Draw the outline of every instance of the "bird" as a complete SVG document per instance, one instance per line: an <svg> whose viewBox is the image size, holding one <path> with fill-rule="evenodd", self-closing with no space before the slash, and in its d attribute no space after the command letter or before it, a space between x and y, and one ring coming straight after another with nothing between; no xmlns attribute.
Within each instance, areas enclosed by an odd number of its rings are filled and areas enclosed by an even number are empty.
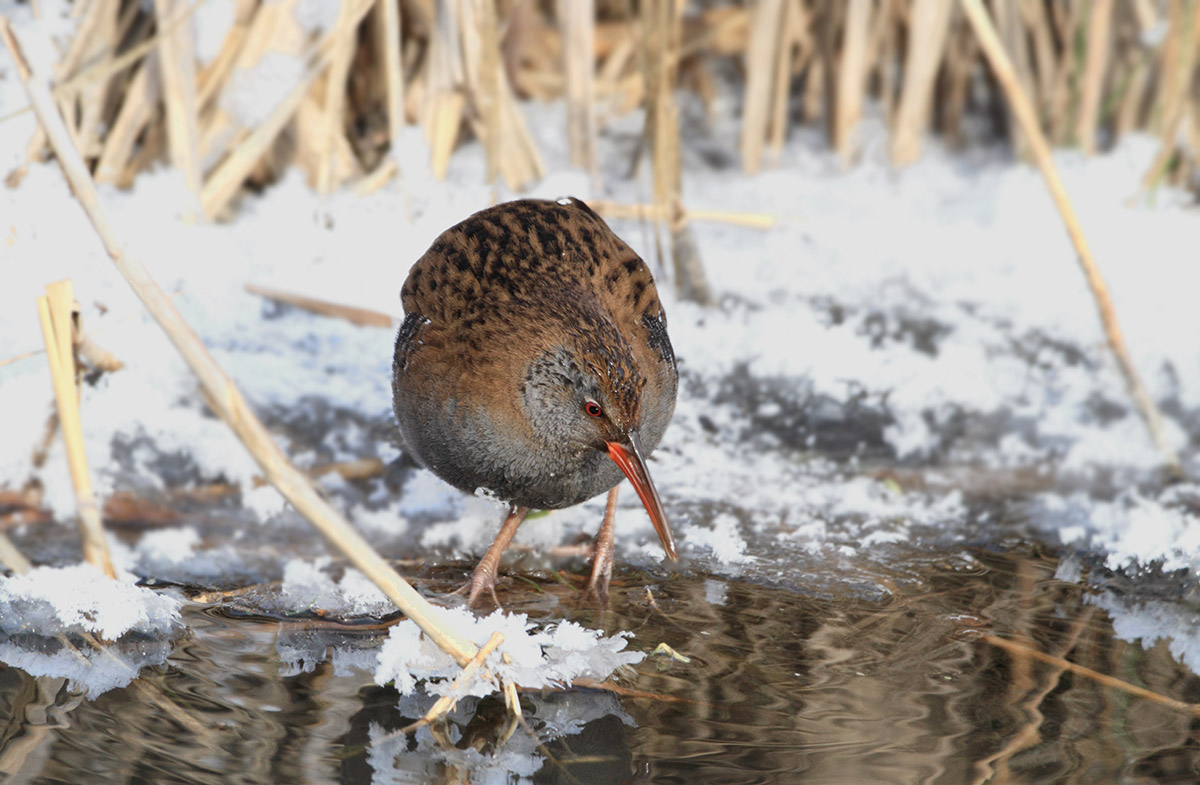
<svg viewBox="0 0 1200 785"><path fill-rule="evenodd" d="M645 262L583 200L567 197L555 200L520 199L485 208L441 233L410 270L400 292L405 316L397 334L392 369L393 407L404 448L420 464L460 491L495 497L508 507L498 535L461 589L470 608L486 593L500 607L494 588L501 555L530 510L564 509L608 491L605 515L594 542L592 570L585 591L606 605L613 564L614 523L619 482L627 478L644 505L669 560L679 559L672 531L646 461L660 442L674 411L678 387L677 363L653 277Z"/></svg>

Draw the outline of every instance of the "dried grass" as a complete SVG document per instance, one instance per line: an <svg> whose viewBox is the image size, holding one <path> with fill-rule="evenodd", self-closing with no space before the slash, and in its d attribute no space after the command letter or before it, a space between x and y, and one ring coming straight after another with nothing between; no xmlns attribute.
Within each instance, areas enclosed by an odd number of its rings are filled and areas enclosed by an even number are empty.
<svg viewBox="0 0 1200 785"><path fill-rule="evenodd" d="M695 91L707 103L716 96L714 72L722 60L735 64L743 81L741 159L749 172L770 164L794 122L821 124L844 161L856 158L856 130L870 100L881 105L892 134L891 157L898 166L917 159L923 137L933 131L961 143L966 114L993 119L992 131L1027 152L999 86L986 78L981 53L955 4L938 0L850 0L846 4L801 0L769 0L704 4L667 0L538 3L524 0L347 0L332 30L307 35L294 20L295 1L238 0L235 20L214 60L198 64L189 41L196 0L158 0L154 3L87 3L53 76L54 94L73 140L98 181L129 185L137 174L165 160L182 170L206 216L221 217L240 193L266 185L291 163L303 167L314 186L325 192L355 183L380 167L408 122L419 122L429 138L434 173L443 176L456 149L473 135L485 144L491 173L515 188L527 187L543 170L517 99L566 99L572 162L594 172L596 135L607 117L645 107L655 130L648 146L656 176L656 202L662 200L678 153L678 129L662 96L681 88ZM991 0L990 9L1023 91L1033 102L1043 131L1054 144L1077 144L1087 153L1113 145L1128 132L1145 128L1159 135L1164 145L1145 183L1182 182L1198 165L1196 48L1200 39L1200 11L1193 0L1153 2ZM279 51L306 58L308 67L259 128L237 129L223 109L240 73ZM30 142L30 158L47 152L41 132ZM661 63L646 62L652 44L665 54Z"/></svg>

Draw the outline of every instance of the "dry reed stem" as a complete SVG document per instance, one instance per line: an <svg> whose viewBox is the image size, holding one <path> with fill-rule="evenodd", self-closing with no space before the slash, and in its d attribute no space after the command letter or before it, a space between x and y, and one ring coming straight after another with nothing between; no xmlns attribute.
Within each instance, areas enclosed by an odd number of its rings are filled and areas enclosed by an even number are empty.
<svg viewBox="0 0 1200 785"><path fill-rule="evenodd" d="M197 95L198 108L203 112L226 81L239 57L259 8L257 0L237 0L233 25L226 35L221 48L216 57L198 76Z"/></svg>
<svg viewBox="0 0 1200 785"><path fill-rule="evenodd" d="M295 150L293 159L297 166L307 173L310 186L320 192L322 187L322 170L327 168L326 192L335 188L342 182L361 176L357 158L346 135L340 131L340 116L331 115L328 111L323 88L329 79L316 81L312 91L305 95L291 125L295 130ZM259 167L272 160L273 150L269 149Z"/></svg>
<svg viewBox="0 0 1200 785"><path fill-rule="evenodd" d="M98 334L111 327L142 316L146 312L145 308L113 319L108 323L93 332ZM0 361L0 367L30 358L45 352L45 348L41 347L27 351ZM80 345L81 349L92 341L90 334L80 335ZM169 295L172 299L180 294L183 290L178 290ZM114 358L115 362L122 368L124 364ZM111 357L113 356L102 349L98 350ZM118 367L111 370L119 370ZM101 370L108 370L106 367Z"/></svg>
<svg viewBox="0 0 1200 785"><path fill-rule="evenodd" d="M1084 154L1092 155L1096 148L1096 134L1103 87L1112 46L1110 35L1113 4L1112 0L1093 0L1090 18L1087 25L1087 44L1086 59L1081 77L1080 102L1076 120L1075 137Z"/></svg>
<svg viewBox="0 0 1200 785"><path fill-rule="evenodd" d="M11 541L6 534L0 532L0 562L6 566L15 574L24 574L32 569L32 564Z"/></svg>
<svg viewBox="0 0 1200 785"><path fill-rule="evenodd" d="M103 119L103 113L110 89L114 89L118 86L110 82L89 84L75 94L76 112L75 131L81 150L87 155L94 155L99 149L99 136ZM123 21L120 12L120 4L116 2L105 3L94 3L98 6L107 6L100 19L101 23L92 33L90 42L84 45L87 59L112 56L137 12L131 6L126 8Z"/></svg>
<svg viewBox="0 0 1200 785"><path fill-rule="evenodd" d="M200 197L205 217L212 218L225 208L238 192L267 149L294 114L318 77L325 71L344 36L352 36L362 18L371 7L370 0L348 0L352 8L339 20L339 24L322 39L309 56L305 74L274 109L266 121L252 132L213 172L205 183Z"/></svg>
<svg viewBox="0 0 1200 785"><path fill-rule="evenodd" d="M429 51L420 83L421 89L410 92L411 98L422 97L420 119L431 149L431 169L437 179L443 179L462 123L465 98L457 87L463 82L459 29L457 16L446 7L442 13L432 14L434 25L430 32Z"/></svg>
<svg viewBox="0 0 1200 785"><path fill-rule="evenodd" d="M508 181L510 188L518 190L528 187L532 182L545 176L546 169L532 136L529 131L525 118L516 102L511 86L506 78L501 78L499 84L502 101L501 124L505 139L509 140L504 149L505 154L502 160L508 160L510 155L522 164L519 172Z"/></svg>
<svg viewBox="0 0 1200 785"><path fill-rule="evenodd" d="M832 138L833 146L845 164L850 163L854 155L854 133L861 117L863 94L867 76L867 44L871 18L871 0L850 0L847 4L844 39L837 76Z"/></svg>
<svg viewBox="0 0 1200 785"><path fill-rule="evenodd" d="M1031 10L1026 0L994 0L992 5L999 34L1010 57L1022 88L1040 105L1053 93L1040 88L1034 77L1035 70L1032 65L1027 43L1026 30L1037 26L1027 23L1025 11ZM1028 157L1027 142L1021 134L1011 133L1012 144L1017 156L1023 159ZM1057 59L1052 57L1035 72L1047 72L1053 76ZM1004 105L1008 128L1012 129L1015 125L1011 107ZM1047 87L1052 87L1053 79L1046 79ZM1046 43L1050 43L1048 35Z"/></svg>
<svg viewBox="0 0 1200 785"><path fill-rule="evenodd" d="M962 0L963 7L997 79L1006 94L1035 160L1045 180L1078 255L1080 265L1091 289L1108 342L1124 378L1129 392L1169 470L1176 475L1182 475L1182 468L1175 450L1166 439L1160 413L1143 384L1129 355L1116 316L1106 284L1097 267L1063 183L1054 164L1047 142L1041 131L1032 105L1020 85L1011 63L980 0Z"/></svg>
<svg viewBox="0 0 1200 785"><path fill-rule="evenodd" d="M402 39L401 20L398 0L377 0L377 44L381 55L390 147L393 155L402 131L406 123L404 94L405 90L402 63Z"/></svg>
<svg viewBox="0 0 1200 785"><path fill-rule="evenodd" d="M336 186L333 165L339 140L345 147L345 140L342 126L348 78L357 42L353 32L356 27L346 25L350 10L349 3L342 3L337 24L344 32L337 37L324 81L324 100L320 117L316 187L318 193L327 194Z"/></svg>
<svg viewBox="0 0 1200 785"><path fill-rule="evenodd" d="M381 460L376 457L328 464L323 466L315 467L308 472L310 477L316 478L332 472L336 473L344 479L353 481L369 479L382 476L386 468Z"/></svg>
<svg viewBox="0 0 1200 785"><path fill-rule="evenodd" d="M1048 100L1053 90L1055 79L1055 65L1054 46L1051 25L1047 9L1040 0L1022 0L1020 8L1025 30L1031 41L1029 52L1030 63L1036 67L1030 77L1029 94L1044 115L1048 110ZM969 39L973 36L963 35Z"/></svg>
<svg viewBox="0 0 1200 785"><path fill-rule="evenodd" d="M398 163L394 157L389 157L384 160L372 171L363 176L354 186L354 194L361 196L365 196L375 192L397 175L399 171Z"/></svg>
<svg viewBox="0 0 1200 785"><path fill-rule="evenodd" d="M105 56L106 44L111 44L111 34L106 29L115 25L118 3L94 1L85 5L82 16L65 55L55 68L56 81L61 81L74 75L86 60ZM85 112L78 111L80 103L88 103L97 90L103 90L105 85L92 84L67 96L55 96L63 116L71 119L67 126L74 143L86 153L87 149L80 136L81 124L85 119ZM88 101L80 101L81 94L87 94Z"/></svg>
<svg viewBox="0 0 1200 785"><path fill-rule="evenodd" d="M772 214L684 208L684 213L688 221L705 221L765 230L773 228L781 218ZM607 218L662 221L667 221L670 217L670 212L661 205L649 204L625 204L608 201L594 201L588 203L592 208Z"/></svg>
<svg viewBox="0 0 1200 785"><path fill-rule="evenodd" d="M916 160L919 155L921 136L928 124L933 92L939 67L943 59L953 6L944 0L915 0L910 13L909 43L904 69L905 75L900 100L891 134L891 160L894 165L906 165Z"/></svg>
<svg viewBox="0 0 1200 785"><path fill-rule="evenodd" d="M437 645L461 664L467 664L477 651L476 646L439 618L439 610L416 592L318 492L309 479L292 465L195 333L191 330L141 262L126 255L109 224L94 185L77 150L70 145L69 136L44 83L33 78L7 21L0 17L0 33L16 65L18 73L73 191L116 266L193 370L218 415L234 430L276 488L355 566L371 580Z"/></svg>
<svg viewBox="0 0 1200 785"><path fill-rule="evenodd" d="M966 25L966 21L955 21L955 34L950 36L945 65L946 79L945 86L939 98L940 112L940 130L949 144L955 147L964 143L963 121L966 114L969 91L978 58L973 37L957 34Z"/></svg>
<svg viewBox="0 0 1200 785"><path fill-rule="evenodd" d="M1161 134L1164 120L1171 97L1179 91L1177 85L1182 75L1178 66L1180 42L1184 27L1184 3L1192 0L1168 0L1167 25L1167 33L1160 49L1159 72L1162 83L1161 88L1155 96L1148 124L1151 131Z"/></svg>
<svg viewBox="0 0 1200 785"><path fill-rule="evenodd" d="M62 281L46 286L47 294L38 298L37 307L42 330L68 464L76 499L78 522L84 560L102 570L109 577L115 579L116 575L109 552L87 465L84 447L78 393L75 380L75 364L72 340L74 299L70 281Z"/></svg>
<svg viewBox="0 0 1200 785"><path fill-rule="evenodd" d="M172 163L182 174L189 192L198 200L201 186L201 163L199 149L198 109L194 45L191 29L185 21L160 38L158 61L161 71L168 137L168 149ZM154 0L157 19L170 19L183 10L186 0Z"/></svg>
<svg viewBox="0 0 1200 785"><path fill-rule="evenodd" d="M158 34L132 47L121 55L104 59L59 82L52 90L52 94L56 101L68 99L91 82L109 79L139 61L159 45L161 37L169 34L190 17L195 10L208 0L196 0L184 13L160 27ZM0 124L31 111L32 107L28 105L6 115L0 116ZM65 77L61 63L58 76ZM77 4L75 9L83 8L86 4ZM91 5L101 5L97 1Z"/></svg>
<svg viewBox="0 0 1200 785"><path fill-rule="evenodd" d="M381 312L349 305L344 305L253 284L245 284L244 288L247 292L324 316L341 319L359 326L394 328L399 321L392 316Z"/></svg>
<svg viewBox="0 0 1200 785"><path fill-rule="evenodd" d="M500 65L500 42L494 4L485 0L465 7L469 10L460 21L460 30L463 35L464 70L479 120L473 124L484 145L487 165L486 181L494 184L502 171L509 186L523 181L524 175L518 170L518 157L502 155L509 146L504 136L501 80L505 78ZM493 192L492 202L499 200Z"/></svg>
<svg viewBox="0 0 1200 785"><path fill-rule="evenodd" d="M461 672L455 678L450 689L450 693L439 698L421 719L390 734L394 737L406 735L432 723L439 717L452 710L459 699L456 694L474 675L486 659L504 640L504 635L497 630L462 668Z"/></svg>
<svg viewBox="0 0 1200 785"><path fill-rule="evenodd" d="M138 70L128 88L115 122L109 132L95 170L95 177L98 183L112 183L117 182L131 157L139 136L153 116L162 93L162 88L158 65L152 55Z"/></svg>
<svg viewBox="0 0 1200 785"><path fill-rule="evenodd" d="M595 0L558 0L557 14L561 27L563 64L565 72L567 115L567 130L571 164L592 173L596 172L596 159L595 62L593 53L595 46Z"/></svg>
<svg viewBox="0 0 1200 785"><path fill-rule="evenodd" d="M866 70L867 82L864 86L864 93L868 92L871 82L878 82L882 97L885 122L891 128L895 115L895 105L896 85L898 81L896 57L897 38L902 16L899 6L901 0L882 0L871 23L867 39L866 54Z"/></svg>
<svg viewBox="0 0 1200 785"><path fill-rule="evenodd" d="M1183 702L1138 686L1123 680L1042 652L1007 639L987 634L982 640L1013 655L1026 656L1039 661L1093 680L1107 687L1113 688L1195 717L1200 717L1200 704Z"/></svg>
<svg viewBox="0 0 1200 785"><path fill-rule="evenodd" d="M776 93L774 88L778 75L778 61L782 56L782 36L786 31L785 19L788 0L760 0L754 6L751 18L750 40L745 55L746 82L741 134L741 150L744 170L750 174L760 171L765 139L769 128L772 98Z"/></svg>
<svg viewBox="0 0 1200 785"><path fill-rule="evenodd" d="M1174 76L1166 80L1167 85L1160 94L1165 102L1161 134L1162 142L1154 160L1143 177L1142 188L1148 190L1156 186L1165 173L1178 146L1178 136L1187 114L1187 99L1191 86L1192 76L1196 61L1197 47L1200 42L1200 2L1191 0L1178 23L1180 29L1177 35L1172 35L1170 40L1183 39L1173 59L1177 61Z"/></svg>
<svg viewBox="0 0 1200 785"><path fill-rule="evenodd" d="M347 0L353 4L339 21L309 52L304 75L292 87L263 123L252 131L209 176L199 197L206 217L213 218L232 201L246 180L258 166L268 148L299 108L316 80L324 73L344 36L353 36L354 30L366 13L371 10L370 0ZM256 23L238 60L239 65L257 61L270 45L276 26L291 20L278 17L277 13L257 13Z"/></svg>
<svg viewBox="0 0 1200 785"><path fill-rule="evenodd" d="M1068 143L1068 134L1075 129L1070 119L1077 110L1077 79L1075 40L1084 25L1083 14L1083 3L1072 3L1069 7L1057 6L1059 25L1059 38L1063 41L1050 99L1048 103L1048 137L1055 145Z"/></svg>
<svg viewBox="0 0 1200 785"><path fill-rule="evenodd" d="M465 107L465 97L459 91L448 91L436 96L430 133L432 159L431 168L435 177L440 180L444 179L448 168L451 155L456 145Z"/></svg>
<svg viewBox="0 0 1200 785"><path fill-rule="evenodd" d="M107 373L115 372L124 368L124 363L102 347L97 344L93 339L86 335L81 335L78 343L77 350L90 366Z"/></svg>
<svg viewBox="0 0 1200 785"><path fill-rule="evenodd" d="M815 51L808 28L812 24L809 15L801 0L789 0L785 6L780 33L780 46L777 54L771 117L767 134L767 144L774 163L779 162L786 138L792 75L800 73L811 59ZM793 47L798 50L793 57Z"/></svg>
<svg viewBox="0 0 1200 785"><path fill-rule="evenodd" d="M1151 69L1148 57L1142 57L1133 67L1132 73L1127 77L1128 83L1116 113L1113 128L1113 137L1119 139L1136 128L1139 124L1146 97L1151 84Z"/></svg>

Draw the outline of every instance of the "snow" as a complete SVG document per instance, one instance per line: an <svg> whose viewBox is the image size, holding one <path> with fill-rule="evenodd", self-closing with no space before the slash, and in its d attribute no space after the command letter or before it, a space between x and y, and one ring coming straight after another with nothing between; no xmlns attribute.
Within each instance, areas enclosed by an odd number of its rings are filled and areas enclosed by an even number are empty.
<svg viewBox="0 0 1200 785"><path fill-rule="evenodd" d="M992 149L950 153L931 141L921 162L897 171L886 165L875 120L863 126L864 159L846 171L813 132L793 133L777 169L754 176L704 163L701 145L737 150L734 106L721 105L711 123L685 102L684 204L691 208L763 212L778 218L769 231L696 220L692 224L719 307L707 309L676 300L652 230L631 220L611 224L656 270L683 381L674 422L649 465L692 569L811 585L795 554L886 561L889 544L918 540L931 528L951 542L978 539L969 495L935 476L944 468L988 472L1025 469L1071 489L1040 492L1029 507L1032 528L1053 544L1097 555L1108 567L1132 573L1152 565L1200 578L1200 530L1193 484L1164 489L1155 473L1161 461L1127 396L1069 241L1037 171ZM227 225L192 221L190 196L170 170L145 173L130 191L100 188L113 224L258 411L285 425L292 417L311 426L273 431L301 466L373 456L391 462L390 367L394 334L275 306L243 290L248 282L401 316L398 292L407 270L442 229L511 192L484 184L483 150L471 143L454 154L445 184L433 181L420 130L407 129L397 147L401 176L371 195L316 195L294 170L259 197L247 197ZM221 481L240 489L241 514L260 522L222 540L192 525L147 535L118 554L123 565L145 579L210 581L283 578L288 602L354 615L384 608L352 571L336 579L309 553L276 564L244 555L296 520L277 492L256 483L260 470L225 426L209 414L190 373L108 260L55 165L34 163L16 188L0 188L0 347L0 488L38 481L56 521L69 522L76 506L62 445L55 441L43 466L30 466L53 405L33 300L53 280L72 278L87 333L126 364L81 392L85 449L98 495L129 489L149 495ZM1114 151L1091 158L1060 150L1054 156L1108 285L1132 355L1191 476L1200 475L1195 445L1200 422L1200 313L1194 304L1200 273L1193 260L1200 215L1188 194L1162 187L1150 198L1137 190L1159 140L1131 134ZM368 496L329 476L321 484L370 537L426 553L481 554L503 514L491 501L461 495L420 471L397 492L381 485ZM561 105L523 107L552 172L527 195L639 202L645 184L622 178L643 118L636 112L608 123L601 146L602 176L595 179L567 168ZM253 127L292 81L299 62L279 53L235 79L226 109L240 123ZM45 74L67 29L71 4L44 0L38 26L19 5L11 15L34 66ZM645 567L661 562L661 547L634 493L625 488L617 517L617 559ZM599 527L603 498L525 523L516 542L544 549ZM0 123L0 164L4 174L21 164L34 119L28 113ZM550 646L569 643L570 627L527 634L521 620L506 628L533 663L551 663ZM231 4L212 0L200 13L199 51L210 57ZM432 658L406 664L391 644L397 682L444 672ZM7 69L0 78L0 115L26 106L24 94ZM324 30L334 18L334 5L312 2L299 11L307 27ZM927 474L930 483L895 483L875 471L881 464ZM106 631L126 623L101 615ZM32 584L11 595L37 597ZM63 573L91 587L90 575Z"/></svg>
<svg viewBox="0 0 1200 785"><path fill-rule="evenodd" d="M164 662L171 649L169 641L182 631L178 598L137 586L133 575L122 571L115 581L90 564L80 564L63 567L36 567L25 574L0 578L0 662L19 667L33 675L69 678L72 687L93 697L131 682L142 666Z"/></svg>
<svg viewBox="0 0 1200 785"><path fill-rule="evenodd" d="M738 519L726 512L715 517L711 523L711 528L698 525L689 525L684 529L689 546L707 548L715 559L726 564L737 564L752 558L746 554L746 543L738 532Z"/></svg>
<svg viewBox="0 0 1200 785"><path fill-rule="evenodd" d="M472 678L458 684L453 681L462 671L456 662L427 638L413 622L406 620L392 627L379 655L374 681L379 684L393 683L402 696L412 694L419 681L428 695L484 696L497 691L502 680L533 689L566 685L578 678L604 680L620 667L636 664L645 657L641 652L625 651L629 632L606 637L600 631L588 629L568 620L540 628L529 622L526 614L496 611L485 617L477 617L466 608L443 610L439 619L481 648L496 631L504 636L503 642L484 660L484 664Z"/></svg>
<svg viewBox="0 0 1200 785"><path fill-rule="evenodd" d="M302 559L292 559L285 565L282 591L285 599L291 607L305 609L325 611L338 617L368 616L375 617L386 615L395 611L395 605L362 572L349 567L338 581L334 581L325 571L331 560L328 556L310 562Z"/></svg>
<svg viewBox="0 0 1200 785"><path fill-rule="evenodd" d="M1136 489L1123 490L1112 501L1094 500L1081 493L1069 495L1044 494L1034 502L1041 508L1038 519L1054 529L1063 544L1104 555L1105 566L1114 570L1129 569L1135 573L1139 567L1153 565L1165 571L1184 570L1200 576L1200 517L1197 513L1196 501L1200 498L1200 485L1189 483L1169 487L1154 498L1147 497Z"/></svg>

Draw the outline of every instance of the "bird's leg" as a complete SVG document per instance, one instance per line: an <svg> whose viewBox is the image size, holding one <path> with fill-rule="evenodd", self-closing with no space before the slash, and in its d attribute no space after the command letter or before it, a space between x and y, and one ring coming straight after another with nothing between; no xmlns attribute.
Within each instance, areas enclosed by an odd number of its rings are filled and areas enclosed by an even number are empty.
<svg viewBox="0 0 1200 785"><path fill-rule="evenodd" d="M614 528L619 486L614 486L609 492L603 522L594 542L593 563L591 574L584 594L594 597L602 608L607 604L608 592L614 560L614 542L615 532Z"/></svg>
<svg viewBox="0 0 1200 785"><path fill-rule="evenodd" d="M486 591L490 594L497 607L501 607L495 592L495 581L501 557L517 530L529 511L528 507L511 506L502 528L485 554L475 568L469 581L455 593L467 593L467 607L473 607L479 596Z"/></svg>

